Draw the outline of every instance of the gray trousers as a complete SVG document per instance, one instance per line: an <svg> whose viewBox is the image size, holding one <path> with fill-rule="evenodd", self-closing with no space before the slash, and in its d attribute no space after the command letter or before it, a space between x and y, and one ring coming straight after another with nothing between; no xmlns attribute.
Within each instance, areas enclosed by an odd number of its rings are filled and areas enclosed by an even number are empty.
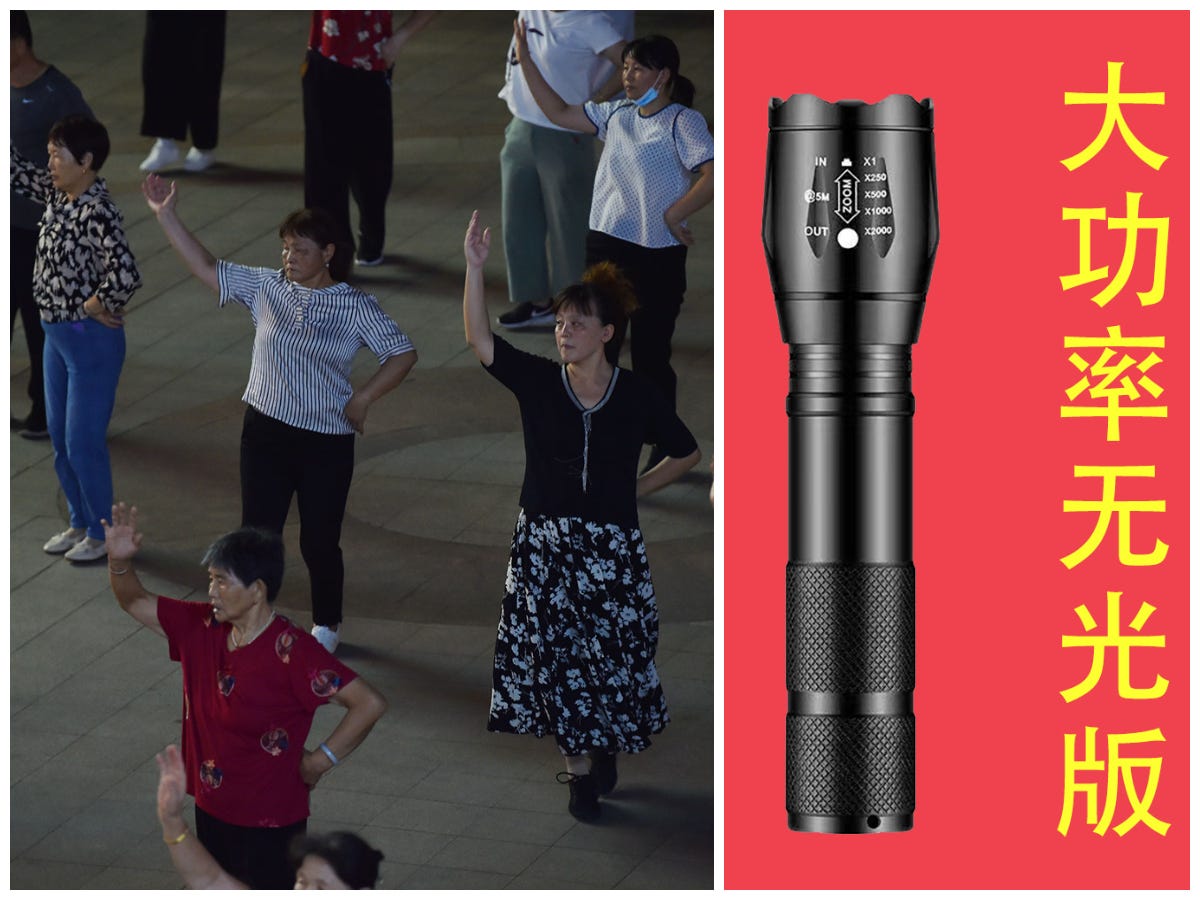
<svg viewBox="0 0 1200 900"><path fill-rule="evenodd" d="M502 229L511 303L531 302L541 305L564 288L579 281L583 271L595 165L595 138L590 135L541 127L513 117L505 131L505 143L500 153L502 192Z"/></svg>

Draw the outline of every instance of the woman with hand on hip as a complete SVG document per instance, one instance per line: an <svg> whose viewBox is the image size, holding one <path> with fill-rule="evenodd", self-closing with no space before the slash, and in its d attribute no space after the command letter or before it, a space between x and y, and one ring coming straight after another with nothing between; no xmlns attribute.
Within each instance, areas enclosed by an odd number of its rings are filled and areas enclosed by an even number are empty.
<svg viewBox="0 0 1200 900"><path fill-rule="evenodd" d="M404 380L418 358L410 340L381 308L376 298L345 284L352 254L338 225L322 210L306 209L289 214L279 227L283 268L253 268L214 258L178 218L176 186L150 174L143 184L143 194L172 245L194 275L219 294L221 306L234 301L249 308L255 332L241 443L242 524L282 532L294 493L300 515L300 550L309 569L315 637L332 653L340 639L344 574L340 536L353 471L354 433L363 433L369 406ZM355 389L350 380L351 361L364 345L378 357L381 366L366 383Z"/></svg>
<svg viewBox="0 0 1200 900"><path fill-rule="evenodd" d="M568 104L546 83L529 53L523 21L514 22L518 58L528 86L546 116L558 126L595 134L605 143L594 181L586 254L587 266L603 261L613 261L632 282L639 309L631 319L631 368L654 383L674 410L677 378L670 364L672 337L686 287L686 250L694 241L686 219L713 201L715 176L713 140L703 116L691 107L695 86L681 74L678 47L668 38L656 35L635 40L624 46L622 76L627 98L602 103ZM654 448L647 470L665 456L660 448Z"/></svg>
<svg viewBox="0 0 1200 900"><path fill-rule="evenodd" d="M11 179L13 191L46 206L39 225L33 288L45 336L43 367L48 429L54 450L54 467L69 508L70 528L48 539L43 550L75 562L95 561L106 554L101 520L110 510L114 491L106 435L125 354L124 308L142 280L123 232L122 217L98 172L110 152L109 136L104 126L89 117L75 115L56 122L48 134L48 167L41 170L11 148Z"/></svg>
<svg viewBox="0 0 1200 900"><path fill-rule="evenodd" d="M556 341L561 363L517 350L490 330L483 285L483 269L490 247L490 230L483 229L474 213L464 243L467 266L463 311L467 340L486 370L517 396L525 439L526 465L496 644L489 731L554 735L567 769L559 778L570 785L569 813L586 821L600 814L598 798L616 786L616 753L644 751L669 719L654 662L658 633L658 614L643 538L638 525L637 498L672 483L700 460L695 439L650 383L617 365L614 341L634 303L627 283L610 264L597 267L559 294L554 303ZM639 454L645 442L663 446L668 457L640 478L636 473Z"/></svg>

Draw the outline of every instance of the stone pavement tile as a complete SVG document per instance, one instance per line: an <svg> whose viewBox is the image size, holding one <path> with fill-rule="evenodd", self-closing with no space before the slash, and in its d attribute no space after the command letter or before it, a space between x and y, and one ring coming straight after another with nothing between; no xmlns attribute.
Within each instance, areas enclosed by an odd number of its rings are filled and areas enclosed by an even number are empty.
<svg viewBox="0 0 1200 900"><path fill-rule="evenodd" d="M695 864L711 865L714 853L714 834L710 823L695 822L695 829L682 830L673 834L660 846L655 850L651 857L675 860L688 860Z"/></svg>
<svg viewBox="0 0 1200 900"><path fill-rule="evenodd" d="M423 866L418 868L402 882L402 887L406 890L487 890L503 888L513 879L511 875L499 873L432 866Z"/></svg>
<svg viewBox="0 0 1200 900"><path fill-rule="evenodd" d="M87 770L49 770L43 767L12 786L10 792L11 810L21 812L11 823L15 837L19 821L29 817L39 825L52 818L60 824L85 809L114 784L129 774L125 770L100 767L94 767Z"/></svg>
<svg viewBox="0 0 1200 900"><path fill-rule="evenodd" d="M540 875L532 875L527 871L512 879L505 888L509 890L534 891L552 890L557 892L595 890L596 885L567 880L561 877L551 877Z"/></svg>
<svg viewBox="0 0 1200 900"><path fill-rule="evenodd" d="M97 873L79 887L89 891L108 890L180 890L184 888L183 880L173 868L169 872L161 870L110 866Z"/></svg>
<svg viewBox="0 0 1200 900"><path fill-rule="evenodd" d="M52 731L40 731L30 729L21 734L19 740L11 742L9 762L10 768L10 784L15 784L40 767L48 760L79 739L78 735L69 733Z"/></svg>
<svg viewBox="0 0 1200 900"><path fill-rule="evenodd" d="M522 811L507 809L486 809L476 811L475 818L465 827L464 834L471 837L507 840L544 846L551 846L570 830L575 823L574 819L557 811L553 813L545 812Z"/></svg>
<svg viewBox="0 0 1200 900"><path fill-rule="evenodd" d="M514 876L526 870L547 849L542 845L484 838L458 836L454 838L429 861L431 865L450 868L506 874Z"/></svg>
<svg viewBox="0 0 1200 900"><path fill-rule="evenodd" d="M147 818L153 825L151 832L137 840L131 842L111 859L110 864L119 869L131 869L156 872L174 877L174 886L181 888L182 884L171 860L168 848L163 842L161 829L157 821L154 805L155 801L155 793L150 793L145 800ZM185 809L185 818L190 825L194 824L193 812L189 804Z"/></svg>
<svg viewBox="0 0 1200 900"><path fill-rule="evenodd" d="M375 820L393 804L395 798L382 793L350 790L335 788L323 778L321 783L311 794L310 805L312 814L356 826L364 825Z"/></svg>
<svg viewBox="0 0 1200 900"><path fill-rule="evenodd" d="M132 843L157 832L161 838L161 833L149 803L100 799L70 818L65 823L22 854L26 858L56 862L70 862L99 865L109 865L112 859Z"/></svg>
<svg viewBox="0 0 1200 900"><path fill-rule="evenodd" d="M11 860L9 871L9 889L20 889L25 888L74 890L84 888L107 867L103 865L88 865L70 862L57 862L49 867L45 862L18 857Z"/></svg>
<svg viewBox="0 0 1200 900"><path fill-rule="evenodd" d="M453 839L450 835L381 826L372 824L359 830L360 837L381 851L389 862L416 865L422 865L428 862Z"/></svg>
<svg viewBox="0 0 1200 900"><path fill-rule="evenodd" d="M386 856L380 867L380 876L376 889L387 890L399 890L407 878L416 870L417 866L413 864L398 863L390 861Z"/></svg>
<svg viewBox="0 0 1200 900"><path fill-rule="evenodd" d="M82 735L94 728L128 703L128 684L125 680L113 678L93 679L85 673L68 678L34 702L24 706L11 717L12 733L17 734L28 728L35 730L73 732ZM15 658L13 664L15 676L20 676ZM14 709L17 704L17 694L14 686Z"/></svg>
<svg viewBox="0 0 1200 900"><path fill-rule="evenodd" d="M480 775L460 770L456 765L440 766L410 791L410 795L418 798L439 800L473 806L496 806L515 791L523 790L526 783L522 781Z"/></svg>
<svg viewBox="0 0 1200 900"><path fill-rule="evenodd" d="M370 824L394 828L429 832L447 835L461 835L479 814L477 807L456 803L449 803L437 800L428 800L411 797L392 798L386 807Z"/></svg>
<svg viewBox="0 0 1200 900"><path fill-rule="evenodd" d="M644 857L644 853L629 855L555 846L546 850L525 870L527 874L556 882L563 881L588 885L594 888L613 888L629 875Z"/></svg>
<svg viewBox="0 0 1200 900"><path fill-rule="evenodd" d="M660 888L665 885L681 889L713 889L713 873L711 867L697 866L694 861L670 858L654 855L638 864L639 865L615 886L622 889L641 890Z"/></svg>

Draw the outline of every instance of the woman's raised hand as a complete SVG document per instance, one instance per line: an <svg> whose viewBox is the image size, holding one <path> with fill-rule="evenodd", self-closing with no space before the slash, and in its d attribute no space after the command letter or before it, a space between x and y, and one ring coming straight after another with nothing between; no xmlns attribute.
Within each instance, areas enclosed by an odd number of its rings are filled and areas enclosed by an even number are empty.
<svg viewBox="0 0 1200 900"><path fill-rule="evenodd" d="M156 174L151 173L147 176L142 185L142 191L150 209L157 215L165 211L169 212L174 210L177 199L177 194L175 182L167 182Z"/></svg>
<svg viewBox="0 0 1200 900"><path fill-rule="evenodd" d="M136 531L137 519L137 507L127 507L125 503L119 502L112 506L112 521L101 519L104 529L107 552L110 560L128 560L135 556L141 546L143 535Z"/></svg>
<svg viewBox="0 0 1200 900"><path fill-rule="evenodd" d="M466 260L469 266L481 269L488 257L490 248L491 234L490 228L482 228L479 218L479 213L476 209L471 217L464 241L464 251Z"/></svg>

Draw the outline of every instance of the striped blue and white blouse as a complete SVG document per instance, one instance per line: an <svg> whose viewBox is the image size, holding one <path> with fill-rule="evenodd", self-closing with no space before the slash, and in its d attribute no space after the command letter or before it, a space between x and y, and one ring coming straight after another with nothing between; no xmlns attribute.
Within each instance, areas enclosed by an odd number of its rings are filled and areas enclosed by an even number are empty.
<svg viewBox="0 0 1200 900"><path fill-rule="evenodd" d="M221 260L217 266L221 307L232 301L248 307L256 330L248 385L242 399L261 413L293 426L325 434L349 434L355 430L343 411L353 392L350 376L352 360L359 349L367 346L381 362L415 348L407 336L382 310L376 298L342 282L318 290L288 282L282 269L248 267Z"/></svg>

